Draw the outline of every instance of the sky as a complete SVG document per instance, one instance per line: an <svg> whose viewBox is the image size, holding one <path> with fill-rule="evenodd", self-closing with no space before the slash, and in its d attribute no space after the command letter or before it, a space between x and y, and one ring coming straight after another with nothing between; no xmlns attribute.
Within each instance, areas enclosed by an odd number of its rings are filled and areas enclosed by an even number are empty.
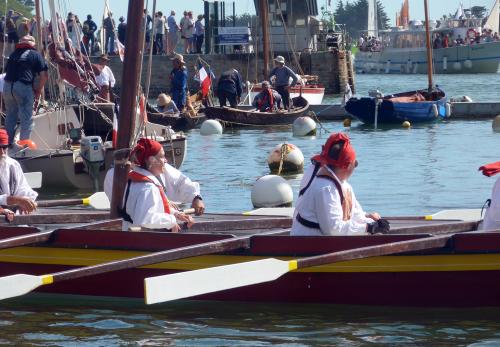
<svg viewBox="0 0 500 347"><path fill-rule="evenodd" d="M462 2L465 8L475 6L485 6L489 12L495 0L429 0L430 13L431 19L436 19L441 18L443 14L454 13ZM94 18L102 18L104 4L104 0L61 0L60 3L66 4L67 11L71 11L84 18L88 14L92 14ZM157 0L157 8L167 15L173 8L179 14L187 9L193 11L195 15L203 13L203 0L183 0L179 1L167 0ZM128 0L107 0L115 18L122 16L126 17ZM393 25L396 11L400 10L403 0L381 0ZM410 17L413 19L424 19L423 0L409 0L410 6ZM255 12L253 0L235 0L237 14ZM226 13L229 14L232 10L232 1L227 1ZM328 0L318 0L318 7L324 6ZM331 0L332 8L336 7L338 0ZM43 0L45 11L48 11L47 0ZM153 0L144 1L149 3L148 7L152 9Z"/></svg>

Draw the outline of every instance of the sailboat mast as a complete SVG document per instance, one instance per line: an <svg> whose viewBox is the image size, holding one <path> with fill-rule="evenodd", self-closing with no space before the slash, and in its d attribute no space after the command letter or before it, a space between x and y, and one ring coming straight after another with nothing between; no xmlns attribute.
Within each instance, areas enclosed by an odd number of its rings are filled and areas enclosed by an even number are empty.
<svg viewBox="0 0 500 347"><path fill-rule="evenodd" d="M432 75L433 67L432 53L431 46L431 41L429 23L428 0L424 0L425 21L426 35L427 60L428 74L428 88L429 92L431 92L433 88L433 79Z"/></svg>
<svg viewBox="0 0 500 347"><path fill-rule="evenodd" d="M42 39L43 35L41 29L41 22L42 18L41 17L40 4L40 0L36 0L35 4L36 16L36 29L37 35L36 39L37 45L37 50L42 54L43 54L42 50L43 46L42 43Z"/></svg>
<svg viewBox="0 0 500 347"><path fill-rule="evenodd" d="M140 70L142 58L142 37L144 34L143 18L144 0L129 0L127 19L129 28L139 28L136 30L127 30L125 47L126 47L123 66L120 101L120 113L117 138L118 138L116 150L130 148L133 135L137 103L137 95L140 76ZM119 163L115 162L115 167L113 181L113 189L111 207L110 213L112 218L120 218L118 210L122 206L123 195L128 173L128 166L125 160L121 160Z"/></svg>
<svg viewBox="0 0 500 347"><path fill-rule="evenodd" d="M264 67L263 71L264 75L264 79L267 79L269 75L269 30L268 7L268 0L260 0L259 4L261 17L261 21L263 41L263 47Z"/></svg>

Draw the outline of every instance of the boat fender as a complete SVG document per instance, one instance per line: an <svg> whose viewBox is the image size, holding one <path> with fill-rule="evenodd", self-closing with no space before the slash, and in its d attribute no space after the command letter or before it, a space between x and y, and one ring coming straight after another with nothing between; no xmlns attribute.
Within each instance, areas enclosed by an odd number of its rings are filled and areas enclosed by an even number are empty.
<svg viewBox="0 0 500 347"><path fill-rule="evenodd" d="M385 73L388 74L390 73L391 64L391 60L387 60L385 69Z"/></svg>
<svg viewBox="0 0 500 347"><path fill-rule="evenodd" d="M494 132L500 132L500 115L498 115L493 119L492 126Z"/></svg>
<svg viewBox="0 0 500 347"><path fill-rule="evenodd" d="M437 118L439 115L439 113L438 108L436 104L432 104L432 111L435 117Z"/></svg>
<svg viewBox="0 0 500 347"><path fill-rule="evenodd" d="M203 122L200 129L200 134L204 136L213 135L220 135L223 133L223 129L221 123L216 120L212 119L210 119Z"/></svg>
<svg viewBox="0 0 500 347"><path fill-rule="evenodd" d="M412 71L412 67L413 63L411 59L408 59L406 69L406 73L410 74Z"/></svg>
<svg viewBox="0 0 500 347"><path fill-rule="evenodd" d="M269 155L267 161L270 169L272 173L278 173L278 175L282 173L293 173L302 172L304 163L304 157L302 153L298 147L292 144L283 143L276 146L274 148Z"/></svg>
<svg viewBox="0 0 500 347"><path fill-rule="evenodd" d="M470 39L475 39L476 35L477 35L477 31L473 28L471 28L467 30L466 36Z"/></svg>
<svg viewBox="0 0 500 347"><path fill-rule="evenodd" d="M293 135L296 136L312 136L316 135L317 127L316 123L311 117L305 116L304 117L300 117L296 119L293 123Z"/></svg>
<svg viewBox="0 0 500 347"><path fill-rule="evenodd" d="M443 63L442 61L443 66L443 70L445 70L446 72L447 68L447 64L448 60L447 56L444 56L443 59Z"/></svg>
<svg viewBox="0 0 500 347"><path fill-rule="evenodd" d="M415 62L413 65L413 73L416 74L418 73L418 62Z"/></svg>
<svg viewBox="0 0 500 347"><path fill-rule="evenodd" d="M457 61L458 62L454 62L453 65L453 69L457 71L461 69L461 63Z"/></svg>
<svg viewBox="0 0 500 347"><path fill-rule="evenodd" d="M291 187L285 179L276 175L267 175L258 179L252 187L251 196L252 203L255 208L284 207L291 207L293 200L293 192Z"/></svg>
<svg viewBox="0 0 500 347"><path fill-rule="evenodd" d="M447 118L450 117L451 117L451 103L447 102L449 103L446 103L445 108L445 114Z"/></svg>
<svg viewBox="0 0 500 347"><path fill-rule="evenodd" d="M473 65L472 61L469 59L468 59L464 61L464 67L468 69L471 69Z"/></svg>

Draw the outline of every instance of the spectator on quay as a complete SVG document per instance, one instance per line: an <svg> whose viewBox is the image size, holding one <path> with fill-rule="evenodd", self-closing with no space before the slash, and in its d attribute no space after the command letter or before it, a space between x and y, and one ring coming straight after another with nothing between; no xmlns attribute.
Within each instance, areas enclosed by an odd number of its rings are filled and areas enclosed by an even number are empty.
<svg viewBox="0 0 500 347"><path fill-rule="evenodd" d="M103 26L105 30L105 52L109 53L110 55L114 55L115 53L114 41L115 39L115 22L113 18L112 19L112 14L113 13L109 12L108 17L105 18L103 22Z"/></svg>
<svg viewBox="0 0 500 347"><path fill-rule="evenodd" d="M192 11L188 11L188 16L191 27L191 33L192 35L189 41L190 41L189 44L190 45L189 50L190 53L195 53L196 47L196 38L195 34L196 34L195 22Z"/></svg>
<svg viewBox="0 0 500 347"><path fill-rule="evenodd" d="M465 44L464 40L463 39L460 34L456 37L458 38L455 40L456 45L457 45L461 46Z"/></svg>
<svg viewBox="0 0 500 347"><path fill-rule="evenodd" d="M48 67L47 63L40 53L35 50L35 39L28 35L21 38L14 51L9 57L6 67L6 72L3 95L6 108L6 114L5 124L9 137L9 144L13 143L17 121L20 120L20 140L29 140L33 126L33 122L32 118L33 114L34 101L39 98L46 82L48 78Z"/></svg>
<svg viewBox="0 0 500 347"><path fill-rule="evenodd" d="M143 22L143 24L145 27L145 41L146 43L145 48L148 52L150 47L151 41L151 35L153 19L152 19L151 15L147 14L147 10L145 8L144 10L144 14L143 21L145 18L145 22Z"/></svg>
<svg viewBox="0 0 500 347"><path fill-rule="evenodd" d="M153 54L155 54L162 55L163 51L163 39L165 32L165 19L162 12L158 11L155 16L154 27L155 25L155 37L153 49Z"/></svg>
<svg viewBox="0 0 500 347"><path fill-rule="evenodd" d="M180 111L184 109L186 102L187 82L188 76L187 71L183 57L181 54L174 54L174 57L170 59L173 61L173 68L170 74L171 86L171 92L172 98L174 102L177 106Z"/></svg>
<svg viewBox="0 0 500 347"><path fill-rule="evenodd" d="M17 31L17 27L16 23L18 19L22 14L19 12L13 10L9 10L7 14L6 20L5 27L7 34L7 40L9 44L9 48L11 52L14 48L15 44L17 44L19 40L19 37ZM13 14L17 14L16 16Z"/></svg>
<svg viewBox="0 0 500 347"><path fill-rule="evenodd" d="M96 23L92 20L91 14L87 15L87 20L84 22L83 26L84 42L88 55L92 55L94 48L95 42L95 38L94 34L97 29L97 27Z"/></svg>
<svg viewBox="0 0 500 347"><path fill-rule="evenodd" d="M167 52L168 56L174 54L175 49L177 45L178 39L178 32L180 29L179 25L177 23L175 18L176 12L172 10L170 15L167 20L168 30Z"/></svg>
<svg viewBox="0 0 500 347"><path fill-rule="evenodd" d="M123 16L122 15L119 19L120 24L119 24L117 29L118 33L118 37L119 41L123 44L125 44L126 34L126 30L127 24Z"/></svg>
<svg viewBox="0 0 500 347"><path fill-rule="evenodd" d="M191 51L193 33L192 31L194 24L189 17L189 13L186 11L184 11L184 16L181 20L180 27L181 25L181 37L183 38L184 42L184 53L188 55Z"/></svg>
<svg viewBox="0 0 500 347"><path fill-rule="evenodd" d="M69 40L70 38L73 47L78 48L79 48L78 41L78 36L77 29L78 31L75 15L71 12L69 12L68 15L66 22L66 24Z"/></svg>
<svg viewBox="0 0 500 347"><path fill-rule="evenodd" d="M195 39L195 43L196 51L194 51L198 54L202 54L202 47L204 39L204 31L205 29L202 21L204 17L202 14L198 15L197 20L195 23L195 36L194 34Z"/></svg>

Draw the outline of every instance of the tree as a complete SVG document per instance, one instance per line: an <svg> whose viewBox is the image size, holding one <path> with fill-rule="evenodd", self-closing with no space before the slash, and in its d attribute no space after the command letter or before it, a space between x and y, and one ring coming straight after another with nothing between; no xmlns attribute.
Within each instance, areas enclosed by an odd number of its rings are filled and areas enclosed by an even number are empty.
<svg viewBox="0 0 500 347"><path fill-rule="evenodd" d="M341 0L338 4L334 14L336 23L345 24L348 32L351 37L358 37L361 31L367 31L368 15L368 0L358 0L354 2L345 1L345 5ZM389 19L380 0L378 0L377 3L378 27L380 30L387 29L389 25Z"/></svg>
<svg viewBox="0 0 500 347"><path fill-rule="evenodd" d="M33 16L33 12L35 4L34 4L33 0L7 0L7 6L0 6L0 15L6 15L4 11L5 11L5 8L14 10L15 11L22 13L23 16L28 18L32 16Z"/></svg>

